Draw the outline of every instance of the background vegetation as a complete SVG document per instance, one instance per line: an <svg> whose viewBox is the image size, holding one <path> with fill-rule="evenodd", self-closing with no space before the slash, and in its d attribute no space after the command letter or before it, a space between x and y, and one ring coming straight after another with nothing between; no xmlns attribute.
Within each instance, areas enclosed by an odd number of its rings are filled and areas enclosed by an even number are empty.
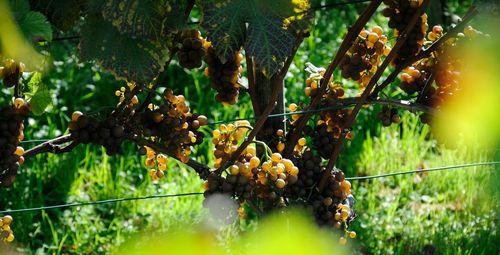
<svg viewBox="0 0 500 255"><path fill-rule="evenodd" d="M450 171L401 176L367 181L353 181L353 188L357 203L355 209L358 217L353 226L359 237L353 244L356 253L365 254L499 254L500 239L498 235L499 207L496 180L500 169L492 167L477 167ZM12 188L0 189L0 210L115 198L159 194L169 194L202 191L202 183L194 173L175 161L170 161L166 177L159 182L151 181L140 157L133 146L125 148L123 156L108 157L102 149L92 146L80 146L71 153L60 155L43 154L29 160L21 169ZM112 252L138 233L150 233L159 234L182 222L194 225L204 221L207 215L202 206L202 196L124 202L66 209L14 214L13 228L17 243L5 249L30 254L103 254ZM416 116L409 113L403 115L401 124L385 128L373 121L377 108L372 111L365 111L358 121L355 137L341 158L339 167L349 176L369 175L401 170L486 161L499 158L499 151L487 151L471 146L444 148L434 140L428 126L419 123ZM39 50L50 52L53 59L53 68L43 76L53 95L52 105L45 115L29 117L29 127L25 132L27 140L43 139L65 133L70 114L75 110L99 115L111 110L118 100L112 95L122 84L93 64L78 63L76 41L52 41ZM307 61L321 67L327 65L346 31L346 27L354 21L361 5L349 5L338 8L318 11L315 28L299 50L286 81L286 96L288 103L304 101L303 88L306 75L303 71ZM163 78L160 84L186 96L193 111L208 116L210 120L217 121L252 116L248 95L243 94L238 105L223 107L214 100L214 92L208 89L208 82L201 70L189 72L174 64ZM227 226L219 235L222 242L226 242L240 233L254 230L257 221L250 218L237 225ZM210 164L212 152L210 139L206 140L193 154L202 161ZM470 1L449 1L451 13L462 15ZM371 25L384 24L378 16ZM27 149L39 142L23 144ZM208 134L214 126L209 126L203 130ZM59 34L53 37L69 35Z"/></svg>

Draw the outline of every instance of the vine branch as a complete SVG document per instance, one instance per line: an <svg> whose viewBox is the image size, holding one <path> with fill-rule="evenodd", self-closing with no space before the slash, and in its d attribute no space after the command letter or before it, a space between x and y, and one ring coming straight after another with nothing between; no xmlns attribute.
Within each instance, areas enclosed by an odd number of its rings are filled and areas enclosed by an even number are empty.
<svg viewBox="0 0 500 255"><path fill-rule="evenodd" d="M257 101L257 95L256 88L255 75L252 57L248 54L245 54L246 61L247 67L248 88L248 92L250 96L254 112L255 115L260 116L261 114L261 110Z"/></svg>
<svg viewBox="0 0 500 255"><path fill-rule="evenodd" d="M268 104L257 121L253 129L248 136L244 142L238 147L236 151L232 153L230 159L223 163L220 168L216 170L216 173L219 174L237 159L243 151L254 139L267 120L270 114L276 105L277 100L279 96L283 90L283 86L282 81L287 72L300 45L303 39L302 35L298 35L295 46L291 55L287 59L282 68L280 72L275 75L271 78L272 89L272 93Z"/></svg>
<svg viewBox="0 0 500 255"><path fill-rule="evenodd" d="M143 146L147 146L158 152L164 153L165 154L171 157L176 158L176 156L174 155L164 147L154 142L137 136L133 136L130 140L137 144L138 145ZM188 162L184 163L188 166L194 169L199 175L203 180L207 179L211 169L206 165L202 163L190 158Z"/></svg>
<svg viewBox="0 0 500 255"><path fill-rule="evenodd" d="M382 0L373 0L356 21L354 25L349 29L347 34L336 54L329 65L322 80L320 81L319 91L312 101L307 110L312 110L316 109L322 98L325 93L334 71L336 69L343 57L347 52L358 35L382 2ZM296 125L290 135L283 153L283 156L287 158L291 156L294 148L301 135L303 129L312 115L312 113L307 113L299 118Z"/></svg>
<svg viewBox="0 0 500 255"><path fill-rule="evenodd" d="M68 134L53 139L45 142L34 147L24 152L23 157L26 159L35 155L43 153L48 153L59 154L68 152L75 148L78 144L77 142L73 141L72 142L71 136ZM61 145L67 143L71 142L70 144L64 147Z"/></svg>
<svg viewBox="0 0 500 255"><path fill-rule="evenodd" d="M334 149L330 157L325 171L324 171L318 187L321 192L323 190L334 166L342 149L344 141L349 129L354 123L357 115L368 98L376 83L380 78L385 70L396 57L400 49L406 41L409 33L413 28L424 11L430 0L424 0L411 19L406 28L402 31L401 35L387 57L378 69L363 92L358 102L348 117L341 133L334 145Z"/></svg>
<svg viewBox="0 0 500 255"><path fill-rule="evenodd" d="M45 142L30 149L26 151L23 156L27 159L27 158L35 156L39 154L46 153L60 154L70 152L81 143L74 141L73 142L70 134L60 136ZM163 153L171 157L176 158L175 156L164 147L151 141L135 136L127 139L141 146L147 146L155 150L155 151ZM193 159L189 159L186 165L192 168L199 174L202 179L206 179L210 173L210 168L206 165ZM61 145L68 143L68 145L64 146Z"/></svg>
<svg viewBox="0 0 500 255"><path fill-rule="evenodd" d="M393 106L406 109L412 112L423 112L431 114L435 112L435 108L421 104L412 102L408 100L400 99L383 98L379 98L371 99L370 98L365 101L365 105L371 104L375 104ZM339 99L339 107L346 108L358 104L360 101L361 97L351 97L349 98Z"/></svg>
<svg viewBox="0 0 500 255"><path fill-rule="evenodd" d="M409 58L405 61L396 67L394 71L384 80L384 82L377 86L375 88L370 97L377 97L379 93L395 80L397 76L403 69L420 60L429 57L432 53L438 49L449 39L457 34L464 29L465 25L469 23L478 13L477 7L472 5L464 16L461 22L454 27L437 40L430 46L427 49L423 50L418 54L414 56Z"/></svg>

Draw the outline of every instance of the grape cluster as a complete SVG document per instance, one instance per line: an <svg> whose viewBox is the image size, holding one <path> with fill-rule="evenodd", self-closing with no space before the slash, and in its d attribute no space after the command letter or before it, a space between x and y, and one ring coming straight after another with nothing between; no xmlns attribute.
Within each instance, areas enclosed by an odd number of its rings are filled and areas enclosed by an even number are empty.
<svg viewBox="0 0 500 255"><path fill-rule="evenodd" d="M321 166L321 158L314 155L312 151L308 149L300 156L294 157L292 160L294 164L298 167L299 171L298 179L296 183L290 187L287 191L287 197L288 197L294 200L301 199L307 201L309 195L319 181L324 170L324 167Z"/></svg>
<svg viewBox="0 0 500 255"><path fill-rule="evenodd" d="M332 172L331 176L327 180L326 188L320 193L315 187L319 182L325 170L321 165L321 158L308 150L303 153L302 157L297 157L292 160L296 163L299 169L298 181L287 189L286 197L292 201L299 202L309 210L315 217L317 223L322 226L334 227L344 231L350 238L355 238L356 233L352 231L348 231L348 224L354 219L355 215L351 208L352 206L351 185L349 181L345 180L344 173L338 169ZM347 240L341 238L341 243Z"/></svg>
<svg viewBox="0 0 500 255"><path fill-rule="evenodd" d="M215 129L212 134L213 139L212 141L215 146L214 152L215 162L214 166L217 168L221 167L223 163L230 159L232 153L236 151L241 140L244 138L247 131L252 128L248 121L238 121L233 124L224 125L226 124L220 125L219 129Z"/></svg>
<svg viewBox="0 0 500 255"><path fill-rule="evenodd" d="M182 67L189 69L200 68L202 64L202 61L206 54L206 47L208 44L205 39L201 37L201 33L195 29L190 30L186 30L181 33L180 38L181 46L177 54L178 54L179 62Z"/></svg>
<svg viewBox="0 0 500 255"><path fill-rule="evenodd" d="M191 113L189 108L186 103L184 96L180 95L174 95L171 89L167 89L162 93L166 103L159 105L150 104L146 110L138 114L136 125L141 125L142 129L142 135L150 138L162 144L168 152L173 154L180 160L185 163L189 160L189 156L191 153L191 146L201 144L203 140L203 133L197 130L201 127L208 124L208 120L205 116Z"/></svg>
<svg viewBox="0 0 500 255"><path fill-rule="evenodd" d="M101 121L94 117L86 115L76 110L72 115L71 120L68 125L71 137L74 141L84 144L96 144L104 146L108 155L116 155L120 150L120 145L126 139L125 131L125 127L112 116Z"/></svg>
<svg viewBox="0 0 500 255"><path fill-rule="evenodd" d="M397 124L398 123L400 122L401 118L396 108L392 108L390 107L384 106L377 116L381 121L383 126L389 126L393 123Z"/></svg>
<svg viewBox="0 0 500 255"><path fill-rule="evenodd" d="M332 172L330 177L328 178L326 188L320 193L314 193L311 200L311 204L315 214L317 222L321 225L333 226L340 229L346 228L348 223L353 219L354 213L350 209L348 197L351 195L351 185L349 181L345 180L345 176L343 172L338 170Z"/></svg>
<svg viewBox="0 0 500 255"><path fill-rule="evenodd" d="M326 188L321 192L315 187L320 181L325 170L319 153L307 147L307 138L301 137L294 149L294 156L290 159L284 159L279 152L272 152L270 148L258 141L257 145L262 145L267 148L261 153L253 146L248 146L237 159L235 163L231 165L220 175L215 171L210 174L204 185L206 198L217 193L222 193L238 199L241 207L246 202L268 209L277 208L290 204L300 206L310 210L320 225L340 228L345 234L353 239L357 233L347 230L349 224L354 218L354 213L351 209L352 205L351 184L346 180L343 172L339 170L332 171L331 176L327 179ZM216 159L215 166L219 167L226 162L237 149L239 145L244 138L247 130L251 128L247 121L241 121L234 124L222 125L213 132L214 137L213 142L215 146L214 155ZM283 130L277 130L276 135L281 139L275 151L280 151L279 145L286 143ZM266 160L259 158L260 153Z"/></svg>
<svg viewBox="0 0 500 255"><path fill-rule="evenodd" d="M13 221L13 218L9 215L7 215L0 218L0 240L4 241L5 242L12 242L14 239L15 238L13 232L10 227Z"/></svg>
<svg viewBox="0 0 500 255"><path fill-rule="evenodd" d="M329 158L333 150L334 143L342 133L348 117L351 111L347 109L339 109L337 110L331 110L321 111L319 114L319 118L314 128L307 126L303 130L305 135L311 137L313 146L323 158ZM330 82L322 98L318 108L335 108L337 105L337 101L344 96L345 92L340 83ZM317 93L319 83L323 77L325 69L316 67L309 63L306 70L311 75L307 78L305 92L306 95L312 97ZM296 104L293 103L289 105L289 110L293 112L297 111L300 107ZM298 114L292 114L292 127L296 120L300 117ZM346 136L348 139L352 139L352 135L349 131Z"/></svg>
<svg viewBox="0 0 500 255"><path fill-rule="evenodd" d="M313 146L319 153L325 159L329 158L333 151L335 142L339 138L343 131L347 118L350 114L350 110L342 109L337 110L325 111L320 114L320 120L317 121L314 129L308 127L304 129L305 134L312 137ZM351 133L349 132L346 136L346 138L351 139Z"/></svg>
<svg viewBox="0 0 500 255"><path fill-rule="evenodd" d="M340 65L342 78L351 79L359 82L362 86L366 87L374 73L375 73L383 55L387 56L391 49L386 45L388 38L384 35L381 27L377 26L374 26L371 31L366 30L362 30L347 53L343 58Z"/></svg>
<svg viewBox="0 0 500 255"><path fill-rule="evenodd" d="M423 0L385 0L384 2L388 7L383 10L383 15L389 18L388 26L396 31L394 33L396 36L407 27L410 21L421 4L422 4ZM408 34L408 37L404 44L400 49L397 56L394 61L394 64L398 65L410 57L419 53L424 43L426 33L428 28L427 20L427 16L424 12L418 19L416 24Z"/></svg>
<svg viewBox="0 0 500 255"><path fill-rule="evenodd" d="M209 77L212 87L217 91L216 100L222 103L231 105L236 103L238 99L240 86L239 81L242 68L240 63L243 58L242 54L236 51L232 57L223 62L219 59L214 48L211 46L207 48L207 52L205 60L208 66L205 70L205 74Z"/></svg>
<svg viewBox="0 0 500 255"><path fill-rule="evenodd" d="M240 202L251 199L262 199L271 202L277 201L279 194L283 193L286 186L294 184L298 179L299 169L295 166L291 160L282 158L281 154L275 152L271 155L269 160L265 161L261 164L261 160L256 155L256 151L255 147L248 146L238 159L236 163L232 165L228 168L228 173L225 177L212 173L208 178L206 186L205 197L215 193L222 193L239 198Z"/></svg>
<svg viewBox="0 0 500 255"><path fill-rule="evenodd" d="M21 76L25 68L25 65L21 62L16 63L16 61L12 59L7 59L3 61L3 66L0 66L0 77L3 81L4 86L7 87L12 87L18 84Z"/></svg>
<svg viewBox="0 0 500 255"><path fill-rule="evenodd" d="M299 168L295 166L292 160L283 158L281 154L276 152L274 154L266 144L256 142L265 147L263 155L267 160L262 161L258 154L260 154L254 146L248 146L237 159L236 162L228 167L226 176L216 174L215 172L210 175L206 184L206 196L216 193L224 193L240 199L240 201L260 199L272 203L278 202L281 195L286 193L286 187L294 184L298 181ZM213 142L215 146L214 154L215 158L215 167L219 167L226 162L237 149L239 144L244 138L247 130L251 128L248 121L239 121L234 124L222 125L213 132L214 137Z"/></svg>
<svg viewBox="0 0 500 255"><path fill-rule="evenodd" d="M461 40L472 39L483 34L471 27L464 28L464 33L458 33L457 38L453 38L446 41L443 47L436 51L433 55L414 64L410 67L405 69L399 78L401 79L400 88L410 95L416 93L418 96L416 102L420 104L435 108L439 108L447 98L457 93L460 89L459 83L461 78L460 69L463 65L460 59L456 57L453 53L458 46ZM436 40L443 35L443 31L441 26L434 26L432 30L428 33L427 38L431 41ZM430 119L430 115L424 114L420 117L424 123L429 123Z"/></svg>
<svg viewBox="0 0 500 255"><path fill-rule="evenodd" d="M23 129L24 131L24 126L23 122L30 110L30 107L24 99L20 98L16 98L13 104L4 106L0 108L0 182L0 186L10 186L14 180L19 167L24 161L24 148L18 145L24 138Z"/></svg>
<svg viewBox="0 0 500 255"><path fill-rule="evenodd" d="M164 175L164 171L165 171L167 167L168 159L166 155L164 154L155 152L154 150L149 147L145 146L140 149L140 153L146 155L145 165L150 169L148 173L151 178L153 181L157 181L161 179Z"/></svg>

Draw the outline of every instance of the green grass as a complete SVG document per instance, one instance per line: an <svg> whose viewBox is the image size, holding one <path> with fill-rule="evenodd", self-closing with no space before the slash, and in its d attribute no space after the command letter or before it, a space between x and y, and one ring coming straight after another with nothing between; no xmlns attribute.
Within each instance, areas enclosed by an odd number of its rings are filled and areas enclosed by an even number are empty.
<svg viewBox="0 0 500 255"><path fill-rule="evenodd" d="M359 251L366 251L377 254L428 254L434 251L438 254L497 254L499 250L498 222L499 198L491 193L491 188L498 189L487 185L488 181L495 175L495 166L488 166L392 177L367 181L352 181L358 203L357 210L359 217L352 228L360 233ZM368 138L364 143L363 149L357 165L358 174L365 175L379 174L385 172L414 169L424 166L429 167L444 166L475 162L490 161L492 156L479 148L468 148L464 146L454 150L439 148L434 140L428 139L429 133L428 125L422 128L416 118L407 116L408 120L400 127L395 126L385 129L379 137Z"/></svg>

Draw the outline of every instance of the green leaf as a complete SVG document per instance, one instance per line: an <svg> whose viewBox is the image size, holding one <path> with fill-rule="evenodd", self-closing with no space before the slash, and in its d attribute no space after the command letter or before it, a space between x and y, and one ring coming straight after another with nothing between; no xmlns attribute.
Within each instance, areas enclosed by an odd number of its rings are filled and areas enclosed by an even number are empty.
<svg viewBox="0 0 500 255"><path fill-rule="evenodd" d="M185 26L186 20L183 14L187 1L183 0L172 0L168 1L162 0L106 0L101 12L103 17L122 33L128 34L133 37L143 37L151 39L155 39L162 38L164 34L177 30Z"/></svg>
<svg viewBox="0 0 500 255"><path fill-rule="evenodd" d="M23 33L27 38L31 39L39 37L43 38L47 41L51 41L53 32L50 24L42 13L38 12L33 12L29 11L23 19L18 21L18 23Z"/></svg>
<svg viewBox="0 0 500 255"><path fill-rule="evenodd" d="M202 25L207 32L207 36L214 46L219 57L223 62L243 46L248 54L254 58L257 65L263 70L266 75L271 76L280 70L283 63L295 47L297 34L301 33L311 25L311 12L308 12L309 0L278 0L274 1L260 0L204 0L199 2L202 8L203 17Z"/></svg>
<svg viewBox="0 0 500 255"><path fill-rule="evenodd" d="M87 20L81 31L80 51L81 60L85 61L96 60L103 68L112 72L119 78L144 84L151 82L163 69L167 59L168 47L167 41L161 41L133 38L121 33L111 24L100 17L100 15L92 15L87 17Z"/></svg>
<svg viewBox="0 0 500 255"><path fill-rule="evenodd" d="M35 72L28 83L28 87L29 91L25 93L25 94L29 100L32 112L36 115L40 115L44 113L47 107L52 104L52 99L48 87L42 80L42 74L38 72Z"/></svg>
<svg viewBox="0 0 500 255"><path fill-rule="evenodd" d="M25 37L30 41L34 40L32 39L42 38L48 41L52 41L52 29L50 24L42 13L30 11L29 6L28 0L10 0L9 3L11 7L15 17L17 23Z"/></svg>
<svg viewBox="0 0 500 255"><path fill-rule="evenodd" d="M240 3L240 1L230 1L226 4L219 3L222 1L215 1L201 1L201 3L203 14L202 25L207 32L207 38L214 46L217 54L222 61L223 62L232 57L242 46L244 42L245 26L246 6Z"/></svg>
<svg viewBox="0 0 500 255"><path fill-rule="evenodd" d="M291 55L295 42L295 35L289 31L284 29L281 27L282 21L274 16L266 15L262 15L262 13L256 13L254 14L260 18L255 18L253 21L253 26L249 26L248 31L248 39L245 44L246 52L255 58L256 62L261 68L266 75L270 76L280 70L283 63L289 55Z"/></svg>

